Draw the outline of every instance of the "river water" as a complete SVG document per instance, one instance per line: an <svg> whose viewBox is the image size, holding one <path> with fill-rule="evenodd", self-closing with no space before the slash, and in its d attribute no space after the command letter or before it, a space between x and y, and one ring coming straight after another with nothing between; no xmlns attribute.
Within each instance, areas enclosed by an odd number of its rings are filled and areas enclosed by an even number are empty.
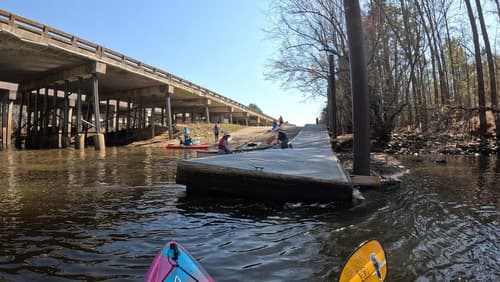
<svg viewBox="0 0 500 282"><path fill-rule="evenodd" d="M176 161L194 156L190 152L145 148L108 148L104 155L93 150L0 151L0 281L53 281L86 280L142 281L150 263L163 244L172 239L181 241L217 281L331 281L336 279L344 260L357 245L367 239L376 238L384 245L388 258L388 281L500 281L500 229L499 224L500 160L495 157L447 157L447 164L437 164L429 161L417 162L407 159L402 160L410 170L399 187L379 191L363 192L365 200L351 209L338 209L331 205L308 205L297 203L265 203L240 199L187 197L184 186L175 185Z"/></svg>

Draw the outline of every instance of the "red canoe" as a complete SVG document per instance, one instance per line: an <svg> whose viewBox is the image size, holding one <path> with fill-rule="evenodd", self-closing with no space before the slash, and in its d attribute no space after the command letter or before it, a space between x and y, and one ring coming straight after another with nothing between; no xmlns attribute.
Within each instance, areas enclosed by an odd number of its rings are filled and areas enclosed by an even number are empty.
<svg viewBox="0 0 500 282"><path fill-rule="evenodd" d="M166 149L208 149L209 145L204 145L200 144L198 145L168 145L167 144Z"/></svg>

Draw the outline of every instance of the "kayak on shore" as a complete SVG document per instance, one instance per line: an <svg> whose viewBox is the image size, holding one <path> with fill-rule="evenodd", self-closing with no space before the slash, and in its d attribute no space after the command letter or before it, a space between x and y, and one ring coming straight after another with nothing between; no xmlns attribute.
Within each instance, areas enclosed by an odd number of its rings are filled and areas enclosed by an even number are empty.
<svg viewBox="0 0 500 282"><path fill-rule="evenodd" d="M166 146L166 149L195 149L204 150L208 149L209 145L197 144L199 145L173 145L171 144Z"/></svg>
<svg viewBox="0 0 500 282"><path fill-rule="evenodd" d="M236 149L231 152L236 153L241 153L254 151L259 150L263 150L276 147L275 145L267 144L266 144L262 142L250 142L252 143L248 143L236 148ZM198 153L205 155L215 155L219 154L217 149L212 149L214 150L210 150L198 151Z"/></svg>

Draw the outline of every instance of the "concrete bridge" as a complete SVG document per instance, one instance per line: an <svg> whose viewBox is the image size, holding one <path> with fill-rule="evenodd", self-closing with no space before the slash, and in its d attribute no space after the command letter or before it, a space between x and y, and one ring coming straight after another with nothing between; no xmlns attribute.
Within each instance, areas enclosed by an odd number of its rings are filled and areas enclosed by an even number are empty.
<svg viewBox="0 0 500 282"><path fill-rule="evenodd" d="M10 139L13 134L19 147L23 139L26 148L69 147L71 138L75 138L76 147L84 147L84 137L90 128L95 137L96 150L105 148L104 133L129 132L133 130L150 130L153 136L160 130L168 130L171 138L173 125L176 120L191 122L197 121L237 123L247 125L272 125L273 117L255 111L240 103L155 67L144 63L120 53L59 30L0 9L0 115L2 127L1 135L4 146L10 144ZM15 121L20 129L13 132L12 125Z"/></svg>

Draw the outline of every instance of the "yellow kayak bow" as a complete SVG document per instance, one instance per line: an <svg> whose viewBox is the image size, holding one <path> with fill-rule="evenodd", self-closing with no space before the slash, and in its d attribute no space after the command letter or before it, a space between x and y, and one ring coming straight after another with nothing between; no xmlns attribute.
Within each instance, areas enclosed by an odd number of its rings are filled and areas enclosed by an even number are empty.
<svg viewBox="0 0 500 282"><path fill-rule="evenodd" d="M360 282L364 281L371 282L375 282L384 281L387 275L387 261L384 249L378 240L371 240L363 243L350 255L343 267L342 270L339 281L342 282Z"/></svg>

